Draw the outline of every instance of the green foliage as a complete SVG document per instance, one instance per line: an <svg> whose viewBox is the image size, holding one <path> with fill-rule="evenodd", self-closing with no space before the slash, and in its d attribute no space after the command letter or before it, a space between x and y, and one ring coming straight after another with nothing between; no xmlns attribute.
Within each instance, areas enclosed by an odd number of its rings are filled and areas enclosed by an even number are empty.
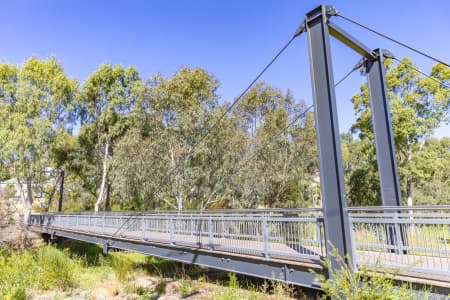
<svg viewBox="0 0 450 300"><path fill-rule="evenodd" d="M33 286L35 278L33 277L37 274L37 270L32 253L26 252L6 251L4 250L0 252L0 294L1 298L10 299L26 299L26 290L29 286Z"/></svg>
<svg viewBox="0 0 450 300"><path fill-rule="evenodd" d="M131 210L280 207L308 207L321 205L314 114L310 112L289 127L286 126L307 108L303 101L296 101L290 91L285 92L259 81L247 92L230 113L225 113L230 104L218 94L219 82L212 74L200 68L183 67L168 78L158 73L145 82L134 67L105 64L100 66L80 85L68 77L60 64L54 57L44 60L32 57L21 66L4 63L0 64L0 179L17 177L28 194L24 198L27 210L31 209L34 191L42 192L44 199L56 198L60 171L65 170L64 209L70 211L110 208ZM387 79L399 170L403 195L411 199L414 191L417 203L445 204L450 200L448 187L450 152L448 139L437 140L430 138L435 128L449 120L450 91L406 66L413 63L405 58L399 65L387 60ZM343 150L346 183L350 205L372 205L381 203L367 86L363 84L359 93L352 98L357 117L351 133L343 135ZM431 75L448 83L450 70L439 63L431 70ZM56 200L49 209L56 210Z"/></svg>
<svg viewBox="0 0 450 300"><path fill-rule="evenodd" d="M144 91L144 87L142 82L136 69L132 67L125 69L119 65L114 67L107 64L99 66L99 69L89 76L83 86L81 97L81 118L83 126L80 136L80 140L86 151L83 158L88 162L94 162L97 166L101 163L102 167L96 170L88 168L84 171L96 173L97 181L91 182L90 185L95 192L98 187L99 189L98 195L94 210L98 211L101 205L108 196L111 179L108 177L109 161L114 152L113 151L114 144L117 138L121 136L129 126L130 120L129 116L133 110L135 103L140 102ZM82 172L80 177L82 178L89 174Z"/></svg>
<svg viewBox="0 0 450 300"><path fill-rule="evenodd" d="M245 298L243 292L239 290L239 283L236 274L232 272L228 273L228 288L226 289L221 289L220 292L216 292L213 297L214 300L236 300Z"/></svg>
<svg viewBox="0 0 450 300"><path fill-rule="evenodd" d="M296 105L290 92L284 93L261 82L252 88L232 114L223 115L227 105L219 106L216 92L218 84L214 77L201 69L182 68L170 80L157 75L148 83L149 95L145 100L144 109L136 113L136 120L127 132L118 140L112 165L115 191L124 209L252 207L258 206L277 207L295 207L316 204L319 198L317 185L311 185L317 176L317 163L314 128L314 120L311 114L305 119L280 133L294 117L305 109L304 105ZM199 145L195 145L204 134L210 129L209 136ZM212 126L220 121L220 126Z"/></svg>
<svg viewBox="0 0 450 300"><path fill-rule="evenodd" d="M146 256L135 253L123 253L119 252L108 255L104 255L100 246L72 241L67 241L59 244L42 247L37 249L20 251L0 249L0 299L27 299L32 290L47 290L56 289L61 292L69 291L73 288L78 287L89 289L103 281L110 279L110 275L114 274L116 279L123 281L130 281L134 272L146 270L150 267ZM164 260L150 259L156 264Z"/></svg>
<svg viewBox="0 0 450 300"><path fill-rule="evenodd" d="M435 187L447 187L445 176L440 171L442 162L447 165L450 149L444 146L438 147L432 146L433 142L430 138L436 128L450 120L450 90L436 81L423 76L413 69L414 65L410 59L406 58L400 63L395 66L391 60L386 60L388 93L390 101L391 117L397 156L398 168L401 179L402 195L412 202L414 189L418 193L417 204L425 204L423 197L430 199L429 193L434 194L434 204L447 204L449 199L447 194L437 191ZM350 197L353 205L368 205L381 203L376 169L376 159L374 145L374 139L367 85L364 84L352 100L357 116L356 122L352 127L352 133L358 135L359 140L344 140L344 148L349 149L346 161L351 167L346 168L346 177L350 193ZM443 65L438 64L433 67L430 75L439 80L448 83L450 79L450 68ZM365 188L367 197L361 193L360 187ZM351 151L357 147L361 151ZM427 185L431 179L432 183Z"/></svg>
<svg viewBox="0 0 450 300"><path fill-rule="evenodd" d="M0 295L5 298L18 299L25 298L27 290L31 288L49 289L54 288L65 290L71 287L75 284L75 272L78 267L78 260L73 260L69 258L67 252L59 250L51 246L45 247L31 251L3 251L0 255Z"/></svg>
<svg viewBox="0 0 450 300"><path fill-rule="evenodd" d="M192 281L188 279L183 279L185 280L182 280L180 289L181 297L183 297L183 298L187 296L191 293L192 289Z"/></svg>
<svg viewBox="0 0 450 300"><path fill-rule="evenodd" d="M39 287L43 289L58 288L62 290L65 290L75 285L75 279L74 269L78 268L78 261L69 258L67 251L61 251L50 246L46 246L37 250L35 254L36 263L39 275L36 280Z"/></svg>
<svg viewBox="0 0 450 300"><path fill-rule="evenodd" d="M229 281L229 287L232 289L238 289L239 287L239 283L237 277L235 273L230 273L232 272L228 273Z"/></svg>
<svg viewBox="0 0 450 300"><path fill-rule="evenodd" d="M157 295L161 295L165 293L166 292L166 288L167 284L165 281L162 281L157 284L155 288L155 293L156 291Z"/></svg>
<svg viewBox="0 0 450 300"><path fill-rule="evenodd" d="M111 266L116 276L116 278L122 281L127 279L133 269L133 261L129 258L126 256L122 255L119 253L114 253L112 254L111 255Z"/></svg>
<svg viewBox="0 0 450 300"><path fill-rule="evenodd" d="M0 64L0 161L8 167L10 176L15 177L27 185L27 194L24 198L28 214L33 201L32 186L42 180L46 180L46 176L40 176L42 171L46 168L54 168L59 166L54 154L55 147L59 138L67 133L72 127L76 119L77 107L77 96L78 84L75 80L68 78L59 62L53 57L43 61L33 56L20 67L4 63Z"/></svg>
<svg viewBox="0 0 450 300"><path fill-rule="evenodd" d="M331 269L331 262L329 258L325 259L324 263L329 272L330 280L322 274L316 274L316 277L320 283L324 292L323 299L327 299L330 297L334 299L363 300L412 300L417 299L417 296L409 284L404 283L400 285L396 284L392 276L387 273L380 273L363 266L356 271L345 263L344 259L334 249L332 256L338 263L338 269ZM429 298L424 294L423 299Z"/></svg>

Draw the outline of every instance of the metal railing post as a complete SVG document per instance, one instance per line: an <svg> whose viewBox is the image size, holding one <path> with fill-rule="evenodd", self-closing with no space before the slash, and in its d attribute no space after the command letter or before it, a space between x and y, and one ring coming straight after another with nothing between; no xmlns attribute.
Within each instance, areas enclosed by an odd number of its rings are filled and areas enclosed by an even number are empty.
<svg viewBox="0 0 450 300"><path fill-rule="evenodd" d="M267 260L269 257L269 232L268 225L267 216L263 216L263 224L262 222L263 228L263 239L264 255Z"/></svg>
<svg viewBox="0 0 450 300"><path fill-rule="evenodd" d="M192 213L190 216L190 226L191 236L195 236L195 229L193 219Z"/></svg>
<svg viewBox="0 0 450 300"><path fill-rule="evenodd" d="M398 222L399 218L398 214L400 213L396 212L394 214L394 228L395 232L394 236L395 240L395 249L396 249L395 253L400 254L404 253L403 252L403 242L401 226Z"/></svg>
<svg viewBox="0 0 450 300"><path fill-rule="evenodd" d="M119 231L118 233L121 238L122 236L122 231L121 229L123 225L124 225L122 216L120 216L119 221L119 225L118 229Z"/></svg>
<svg viewBox="0 0 450 300"><path fill-rule="evenodd" d="M221 236L223 240L225 237L225 227L224 216L222 213L221 218L221 226L222 224L221 229L222 229L221 232Z"/></svg>
<svg viewBox="0 0 450 300"><path fill-rule="evenodd" d="M174 220L172 216L170 219L170 240L171 244L174 244Z"/></svg>
<svg viewBox="0 0 450 300"><path fill-rule="evenodd" d="M103 220L102 229L103 235L105 235L105 214L103 214L103 218L102 222Z"/></svg>
<svg viewBox="0 0 450 300"><path fill-rule="evenodd" d="M349 256L349 258L351 265L354 269L355 270L357 270L357 256L355 239L354 234L354 225L352 217L348 215L350 230L350 241L352 249L352 256Z"/></svg>
<svg viewBox="0 0 450 300"><path fill-rule="evenodd" d="M316 232L318 245L321 253L323 255L324 253L323 245L322 240L322 232L321 228L322 222L322 218L319 217L321 216L315 215L316 217ZM326 252L325 254L324 256L326 256Z"/></svg>
<svg viewBox="0 0 450 300"><path fill-rule="evenodd" d="M144 242L145 238L145 217L144 215L142 216L141 225L142 233L141 238Z"/></svg>
<svg viewBox="0 0 450 300"><path fill-rule="evenodd" d="M209 239L208 244L209 242L209 246L212 250L213 248L213 223L212 218L213 217L209 216L208 221L208 227Z"/></svg>

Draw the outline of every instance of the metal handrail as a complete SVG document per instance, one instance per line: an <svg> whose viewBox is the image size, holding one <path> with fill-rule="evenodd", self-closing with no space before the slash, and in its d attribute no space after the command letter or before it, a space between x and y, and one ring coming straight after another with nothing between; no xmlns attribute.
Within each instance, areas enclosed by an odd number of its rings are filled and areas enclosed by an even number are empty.
<svg viewBox="0 0 450 300"><path fill-rule="evenodd" d="M257 213L284 213L315 212L321 212L324 210L321 208L264 208L260 209L211 209L199 210L189 209L180 211L176 210L163 210L141 211L104 211L96 213L99 215L113 215L117 214L126 215L141 215L164 214L205 214L212 213L210 214L223 213L229 214L236 213L248 213L252 214ZM65 212L63 213L69 215L78 214L90 214L95 213L92 211L85 211L81 212ZM54 212L48 212L47 215L57 215L62 213Z"/></svg>
<svg viewBox="0 0 450 300"><path fill-rule="evenodd" d="M430 210L435 211L446 210L450 210L450 205L435 205L431 206L429 205L425 205L423 206L370 206L352 207L348 207L347 210L349 212L358 212L365 211L369 212L390 211L419 211L421 210L426 211Z"/></svg>
<svg viewBox="0 0 450 300"><path fill-rule="evenodd" d="M30 225L46 226L63 230L69 230L84 233L94 234L111 239L109 246L113 245L116 239L125 238L137 238L144 243L149 241L170 243L174 245L179 243L207 249L218 249L222 251L252 255L263 256L267 258L274 257L289 257L295 260L305 258L319 260L325 255L323 229L323 217L321 213L307 213L303 212L298 214L286 213L252 215L248 214L172 214L131 215L75 214L32 215Z"/></svg>
<svg viewBox="0 0 450 300"><path fill-rule="evenodd" d="M113 240L124 238L136 239L143 243L152 242L215 250L270 258L305 259L319 260L327 255L325 247L324 217L321 209L254 209L252 210L228 210L178 211L154 211L150 213L124 212L101 213L87 212L32 215L30 225L45 226L56 229L73 231L97 235ZM436 206L394 207L387 206L373 207L349 207L348 220L350 227L350 238L352 249L352 261L356 267L362 265L377 266L379 260L383 266L394 266L415 272L450 276L450 205Z"/></svg>

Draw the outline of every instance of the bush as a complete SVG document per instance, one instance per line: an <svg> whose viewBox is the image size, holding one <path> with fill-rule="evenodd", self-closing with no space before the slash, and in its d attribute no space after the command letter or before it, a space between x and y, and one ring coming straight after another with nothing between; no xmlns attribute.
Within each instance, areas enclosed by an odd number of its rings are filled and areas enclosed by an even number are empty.
<svg viewBox="0 0 450 300"><path fill-rule="evenodd" d="M114 253L112 254L111 255L111 266L115 274L117 279L122 280L126 280L129 276L132 270L134 270L134 264L132 260L124 255L123 255L119 253Z"/></svg>
<svg viewBox="0 0 450 300"><path fill-rule="evenodd" d="M39 275L37 278L38 285L40 288L47 289L54 287L64 290L75 285L75 281L74 272L77 267L79 267L76 260L70 259L66 250L61 251L51 246L47 246L37 250L35 256Z"/></svg>
<svg viewBox="0 0 450 300"><path fill-rule="evenodd" d="M396 285L392 276L385 273L379 273L368 269L367 267L361 266L357 272L346 264L343 258L341 258L335 249L332 254L338 263L340 269L334 270L331 267L331 263L328 258L324 260L324 264L328 268L330 279L321 274L315 274L322 286L324 293L323 299L330 297L334 299L361 300L410 300L417 299L417 297L409 284ZM425 293L420 299L428 299Z"/></svg>
<svg viewBox="0 0 450 300"><path fill-rule="evenodd" d="M34 285L34 280L37 273L36 266L32 254L29 252L6 251L4 250L0 252L0 299L26 299L26 288Z"/></svg>

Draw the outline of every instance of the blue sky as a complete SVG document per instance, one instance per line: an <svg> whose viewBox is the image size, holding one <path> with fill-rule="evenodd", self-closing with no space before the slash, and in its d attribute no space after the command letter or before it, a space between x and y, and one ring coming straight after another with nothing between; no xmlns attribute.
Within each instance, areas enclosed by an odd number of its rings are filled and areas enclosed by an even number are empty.
<svg viewBox="0 0 450 300"><path fill-rule="evenodd" d="M241 92L267 62L291 36L308 11L319 5L320 1L241 1L235 0L219 1L162 1L54 1L5 1L0 12L0 60L20 64L32 55L44 58L54 54L60 60L69 75L82 81L102 63L135 65L145 79L159 71L168 77L181 66L201 67L214 74L221 82L220 94L224 100L230 101ZM448 15L450 1L348 1L327 1L343 14L449 62L450 58L450 19ZM292 89L296 98L312 103L306 35L298 38L262 79L268 83L283 90ZM387 48L398 57L409 56L424 72L429 72L433 62L363 30L336 17L335 22L358 38L371 48ZM354 114L350 99L365 79L356 72L336 89L341 131L347 131L354 120ZM332 39L334 73L336 81L349 71L358 60L359 56ZM450 125L440 127L435 136L450 136Z"/></svg>

